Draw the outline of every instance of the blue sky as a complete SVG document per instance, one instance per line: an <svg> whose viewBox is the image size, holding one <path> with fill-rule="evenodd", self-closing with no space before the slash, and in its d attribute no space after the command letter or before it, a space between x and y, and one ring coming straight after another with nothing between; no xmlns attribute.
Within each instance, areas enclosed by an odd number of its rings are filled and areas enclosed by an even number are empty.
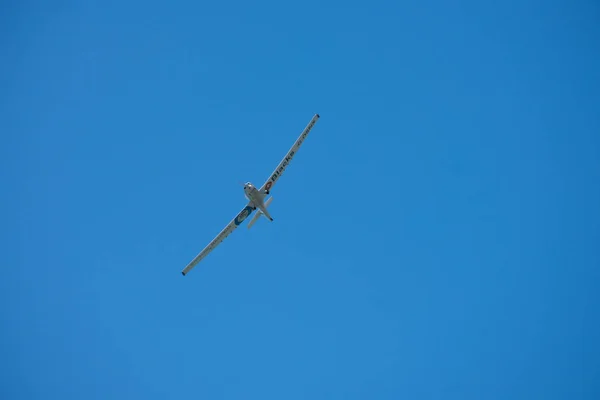
<svg viewBox="0 0 600 400"><path fill-rule="evenodd" d="M597 399L600 395L600 331L598 283L600 278L600 114L600 9L594 1L308 2L164 2L148 1L10 2L0 12L0 106L3 262L0 282L0 396L4 399L153 399L176 398L227 399ZM273 191L273 224L263 219L249 231L242 226L184 278L180 271L246 203L239 181L263 183L315 112L322 116Z"/></svg>

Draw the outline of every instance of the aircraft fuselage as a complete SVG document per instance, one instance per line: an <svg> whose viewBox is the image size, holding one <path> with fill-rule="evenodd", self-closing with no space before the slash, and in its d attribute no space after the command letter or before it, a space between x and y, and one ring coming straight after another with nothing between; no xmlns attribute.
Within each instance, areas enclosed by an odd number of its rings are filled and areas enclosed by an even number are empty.
<svg viewBox="0 0 600 400"><path fill-rule="evenodd" d="M244 190L245 196L250 202L253 207L259 209L269 220L273 221L273 219L268 212L265 206L264 202L265 198L265 194L260 192L251 182L247 182L244 186Z"/></svg>

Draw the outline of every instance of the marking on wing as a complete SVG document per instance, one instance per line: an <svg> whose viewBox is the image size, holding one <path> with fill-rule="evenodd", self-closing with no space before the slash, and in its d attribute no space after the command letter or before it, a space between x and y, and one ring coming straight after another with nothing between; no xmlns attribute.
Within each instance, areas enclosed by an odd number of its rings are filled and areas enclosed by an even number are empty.
<svg viewBox="0 0 600 400"><path fill-rule="evenodd" d="M236 217L234 221L235 225L237 226L241 224L250 214L253 210L252 207L248 206L246 206Z"/></svg>

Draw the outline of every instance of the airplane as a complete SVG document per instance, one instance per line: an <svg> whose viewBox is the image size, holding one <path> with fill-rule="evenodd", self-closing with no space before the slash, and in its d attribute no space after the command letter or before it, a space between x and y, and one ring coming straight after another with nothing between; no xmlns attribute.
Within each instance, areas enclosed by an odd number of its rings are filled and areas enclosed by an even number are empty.
<svg viewBox="0 0 600 400"><path fill-rule="evenodd" d="M281 176L302 144L313 127L320 117L319 114L315 114L286 155L263 185L259 189L250 182L243 184L245 197L249 202L236 216L182 271L182 275L184 276L212 251L247 218L258 209L257 212L247 225L249 230L262 215L271 221L274 221L267 209L273 198L273 195L265 201L266 197L270 194L271 189Z"/></svg>

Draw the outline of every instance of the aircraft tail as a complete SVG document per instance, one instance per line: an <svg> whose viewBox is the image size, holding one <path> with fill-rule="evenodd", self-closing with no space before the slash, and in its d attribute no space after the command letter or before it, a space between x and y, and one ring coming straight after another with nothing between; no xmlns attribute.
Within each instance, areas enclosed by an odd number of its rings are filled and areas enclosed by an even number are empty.
<svg viewBox="0 0 600 400"><path fill-rule="evenodd" d="M263 217L265 215L259 210L257 210L257 212L250 221L247 226L248 228L249 230L259 218L262 214ZM266 209L271 202L273 198L272 196L264 203L265 209Z"/></svg>

